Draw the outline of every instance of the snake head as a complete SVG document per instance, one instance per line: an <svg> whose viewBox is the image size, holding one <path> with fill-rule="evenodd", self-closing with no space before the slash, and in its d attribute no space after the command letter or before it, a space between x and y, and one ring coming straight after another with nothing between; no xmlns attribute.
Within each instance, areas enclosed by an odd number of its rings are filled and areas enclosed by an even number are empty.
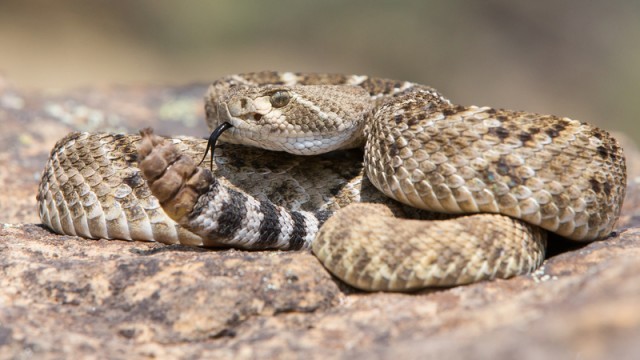
<svg viewBox="0 0 640 360"><path fill-rule="evenodd" d="M281 151L302 155L313 155L339 149L353 148L361 145L363 141L362 131L365 118L373 106L370 95L363 89L355 86L315 85L294 86L276 85L265 85L261 86L241 84L237 84L221 89L213 85L207 96L207 120L210 128L217 128L223 123L229 123L232 127L219 137L222 141L253 146L270 150Z"/></svg>

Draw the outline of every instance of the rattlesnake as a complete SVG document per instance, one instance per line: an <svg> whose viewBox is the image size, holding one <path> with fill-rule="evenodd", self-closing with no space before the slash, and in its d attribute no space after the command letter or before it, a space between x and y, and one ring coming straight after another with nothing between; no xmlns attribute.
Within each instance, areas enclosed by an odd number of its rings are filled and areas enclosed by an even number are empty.
<svg viewBox="0 0 640 360"><path fill-rule="evenodd" d="M626 188L625 158L619 144L607 132L569 118L453 104L429 86L361 76L262 72L225 77L213 83L204 99L208 125L225 143L216 147L212 170L196 166L205 148L205 140L185 138L164 139L147 130L138 135L73 133L56 143L45 169L38 193L40 218L54 232L93 238L131 239L205 246L227 246L250 249L311 249L329 271L346 282L361 289L403 291L430 286L448 286L527 273L537 268L544 258L547 230L576 241L589 241L606 237L612 230L619 215ZM279 151L266 151L241 145Z"/></svg>

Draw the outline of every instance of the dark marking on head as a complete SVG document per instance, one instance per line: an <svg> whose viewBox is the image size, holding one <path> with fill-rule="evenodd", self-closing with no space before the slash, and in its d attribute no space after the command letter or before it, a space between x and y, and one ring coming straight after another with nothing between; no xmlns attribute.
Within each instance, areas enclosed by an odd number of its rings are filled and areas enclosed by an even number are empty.
<svg viewBox="0 0 640 360"><path fill-rule="evenodd" d="M332 84L336 85L345 84L348 78L348 75L338 74L331 74L309 73L295 73L299 80L299 84L304 85L315 85Z"/></svg>
<svg viewBox="0 0 640 360"><path fill-rule="evenodd" d="M610 182L608 181L607 181L603 184L603 188L604 194L608 197L612 196L611 195L612 190L612 186Z"/></svg>
<svg viewBox="0 0 640 360"><path fill-rule="evenodd" d="M261 72L249 73L245 75L245 78L251 82L254 82L260 85L272 84L275 85L282 85L284 84L281 78L281 73L274 71L265 71Z"/></svg>
<svg viewBox="0 0 640 360"><path fill-rule="evenodd" d="M504 122L508 120L509 118L507 116L503 115L500 115L496 117L497 120L501 122Z"/></svg>
<svg viewBox="0 0 640 360"><path fill-rule="evenodd" d="M533 135L540 133L541 129L536 127L532 127L528 129L528 132Z"/></svg>
<svg viewBox="0 0 640 360"><path fill-rule="evenodd" d="M403 116L401 115L396 115L394 118L394 120L396 124L400 124L403 120Z"/></svg>

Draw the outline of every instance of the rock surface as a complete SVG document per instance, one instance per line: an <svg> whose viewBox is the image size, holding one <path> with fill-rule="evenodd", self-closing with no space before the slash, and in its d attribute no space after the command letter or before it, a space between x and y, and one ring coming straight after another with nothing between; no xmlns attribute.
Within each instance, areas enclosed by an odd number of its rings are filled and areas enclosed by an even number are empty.
<svg viewBox="0 0 640 360"><path fill-rule="evenodd" d="M640 353L640 204L638 152L631 142L624 142L629 168L629 189L617 234L606 240L579 247L557 241L543 267L531 275L461 287L408 294L362 293L342 284L327 273L314 256L306 252L251 252L232 250L212 250L138 242L90 240L52 234L39 225L34 203L40 172L55 141L71 130L115 130L132 132L149 125L166 134L207 134L202 122L201 97L207 87L86 89L57 96L20 92L0 79L0 189L0 358L336 358L522 358L633 359Z"/></svg>

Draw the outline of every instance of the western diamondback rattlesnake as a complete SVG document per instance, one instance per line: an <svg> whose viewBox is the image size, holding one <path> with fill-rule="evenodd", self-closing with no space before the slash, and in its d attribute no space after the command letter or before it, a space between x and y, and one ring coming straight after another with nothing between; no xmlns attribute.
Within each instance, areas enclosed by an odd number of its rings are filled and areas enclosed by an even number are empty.
<svg viewBox="0 0 640 360"><path fill-rule="evenodd" d="M45 168L38 195L41 221L56 232L93 238L133 239L206 246L228 246L252 249L311 249L332 273L349 284L363 289L404 291L429 286L446 286L525 273L537 268L544 257L547 230L580 242L606 237L613 230L627 188L625 162L621 147L607 132L572 119L480 107L455 106L431 88L412 83L357 76L264 72L230 76L214 82L205 99L208 125L226 142L216 149L213 171L195 165L203 153L205 141L186 138L164 139L144 130L141 137L130 135L73 133L57 143ZM241 144L313 157L303 157L246 147ZM364 148L364 164L361 151L343 149ZM455 215L436 215L430 211Z"/></svg>

